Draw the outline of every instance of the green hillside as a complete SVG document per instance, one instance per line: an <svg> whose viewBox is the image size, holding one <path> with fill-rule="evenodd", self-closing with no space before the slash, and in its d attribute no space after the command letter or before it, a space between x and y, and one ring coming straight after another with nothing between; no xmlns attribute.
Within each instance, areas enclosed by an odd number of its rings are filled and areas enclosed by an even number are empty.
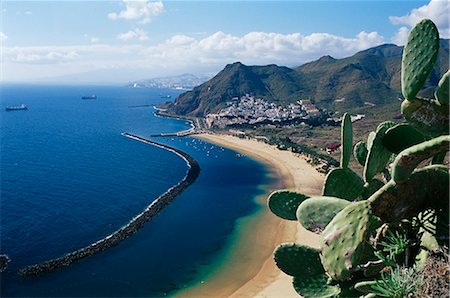
<svg viewBox="0 0 450 298"><path fill-rule="evenodd" d="M275 65L259 66L247 66L239 62L228 65L212 79L193 89L178 96L174 102L168 105L168 111L174 114L200 117L212 112L216 112L225 106L226 102L233 97L248 94L281 104L293 102L302 98L309 98L315 101L319 107L331 109L344 109L348 110L370 104L381 105L387 102L391 102L401 96L400 79L401 59L403 48L392 44L385 44L357 53L350 57L339 59L327 56L295 68L288 68ZM441 40L441 47L437 63L421 94L430 96L440 77L449 69L449 40Z"/></svg>

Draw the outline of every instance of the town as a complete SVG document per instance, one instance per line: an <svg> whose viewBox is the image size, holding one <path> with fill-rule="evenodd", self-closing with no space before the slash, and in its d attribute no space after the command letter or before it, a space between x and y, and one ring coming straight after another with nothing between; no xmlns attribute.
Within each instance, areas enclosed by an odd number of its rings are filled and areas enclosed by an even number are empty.
<svg viewBox="0 0 450 298"><path fill-rule="evenodd" d="M226 102L227 107L215 114L211 113L206 116L207 125L210 127L224 128L228 126L240 125L244 125L248 124L252 125L272 123L279 123L297 121L306 121L312 119L327 117L327 113L318 109L314 103L308 99L299 100L296 104L290 104L287 106L278 106L274 103L270 103L261 98L256 98L247 94L241 97L233 97L231 101Z"/></svg>

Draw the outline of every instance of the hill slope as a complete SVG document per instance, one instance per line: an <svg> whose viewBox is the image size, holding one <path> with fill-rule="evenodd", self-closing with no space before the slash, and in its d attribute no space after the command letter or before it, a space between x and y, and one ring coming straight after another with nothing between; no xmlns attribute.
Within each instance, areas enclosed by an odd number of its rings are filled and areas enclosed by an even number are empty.
<svg viewBox="0 0 450 298"><path fill-rule="evenodd" d="M274 65L260 66L247 66L239 62L228 65L212 79L193 89L178 96L175 101L168 106L169 112L177 115L200 116L220 110L231 97L249 94L282 104L293 102L302 98L311 98L321 107L332 109L341 108L348 109L363 106L366 101L378 105L397 99L401 94L400 79L401 59L403 48L392 44L386 44L359 52L349 58L337 59L327 56L293 69ZM441 76L449 69L449 40L441 40L441 48L437 63L422 93L430 97Z"/></svg>

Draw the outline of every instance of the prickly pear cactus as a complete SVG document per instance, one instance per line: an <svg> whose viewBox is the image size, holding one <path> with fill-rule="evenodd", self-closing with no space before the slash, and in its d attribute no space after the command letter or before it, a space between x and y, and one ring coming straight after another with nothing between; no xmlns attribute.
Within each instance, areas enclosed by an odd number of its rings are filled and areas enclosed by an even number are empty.
<svg viewBox="0 0 450 298"><path fill-rule="evenodd" d="M363 141L359 141L359 142L355 144L353 152L355 158L358 162L360 165L364 166L367 157L368 151L366 147L366 143Z"/></svg>
<svg viewBox="0 0 450 298"><path fill-rule="evenodd" d="M449 96L450 88L450 82L449 84L450 78L450 71L447 71L441 79L435 92L435 97L441 106L442 105L447 105L449 104L449 100L450 94Z"/></svg>
<svg viewBox="0 0 450 298"><path fill-rule="evenodd" d="M325 197L327 196L317 197L314 196L302 202L298 208L296 215L298 220L304 228L313 232L317 233L321 233L322 231L329 223L334 217L337 214L344 208L350 204L350 202L346 200L333 197Z"/></svg>
<svg viewBox="0 0 450 298"><path fill-rule="evenodd" d="M301 202L302 202L308 198L308 196L295 192L287 190L279 190L271 193L268 199L268 206L271 211L276 215L284 219L291 220L297 220L296 215L296 211Z"/></svg>
<svg viewBox="0 0 450 298"><path fill-rule="evenodd" d="M324 298L339 297L341 290L338 284L333 285L327 284L328 276L324 274L321 275L318 275L306 278L294 277L293 282L294 289L304 298L315 298L319 297Z"/></svg>
<svg viewBox="0 0 450 298"><path fill-rule="evenodd" d="M448 105L441 106L436 104L435 102L428 101L421 99L412 99L402 101L401 110L402 114L409 124L425 135L433 137L449 133L449 114Z"/></svg>
<svg viewBox="0 0 450 298"><path fill-rule="evenodd" d="M418 131L410 125L405 123L395 125L387 130L384 137L382 141L384 147L388 149L391 152L397 154L403 150L412 146L420 143L426 140L424 136Z"/></svg>
<svg viewBox="0 0 450 298"><path fill-rule="evenodd" d="M436 61L439 49L439 34L435 25L431 20L425 19L420 22L413 28L408 37L408 39L403 52L401 77L402 87L402 92L404 97L409 100L414 99L428 77L432 70Z"/></svg>
<svg viewBox="0 0 450 298"><path fill-rule="evenodd" d="M349 169L337 168L329 172L326 177L323 189L323 195L326 196L336 197L344 199L351 201L356 199L360 195L361 195L364 189L364 181L355 173Z"/></svg>
<svg viewBox="0 0 450 298"><path fill-rule="evenodd" d="M370 234L374 231L377 224L372 217L371 204L369 201L360 201L352 203L337 214L324 230L322 234L323 238L321 245L321 257L322 264L328 274L333 280L342 281L349 279L360 264L367 262L372 255L372 250L368 242Z"/></svg>
<svg viewBox="0 0 450 298"><path fill-rule="evenodd" d="M441 80L435 94L436 100L418 99L417 95L433 68L439 47L439 39L436 28L430 20L424 20L413 29L405 47L402 64L402 91L405 98L401 110L408 123L397 124L387 121L380 124L374 132L370 132L366 143L358 142L353 149L354 158L364 167L363 175L364 181L348 167L351 154L352 134L351 122L348 113L343 116L341 135L342 148L341 167L330 172L325 179L322 197L312 197L284 192L272 194L268 202L273 212L285 218L296 219L306 228L317 233L323 229L320 251L300 245L288 244L281 245L275 252L275 260L281 270L293 276L293 286L302 297L356 297L355 289L368 294L363 297L379 297L373 291L375 283L365 281L369 275L375 278L383 277L382 268L392 269L397 260L387 260L381 249L382 243L376 241L386 230L382 227L401 226L408 228L407 250L412 253L409 257L412 261L419 253L417 245L422 242L421 248L435 249L437 245L448 245L449 235L449 190L450 178L448 166L442 165L450 145L449 126L449 71ZM434 220L427 222L426 216L430 211ZM382 173L384 183L374 177ZM432 165L422 166L427 159L431 160Z"/></svg>
<svg viewBox="0 0 450 298"><path fill-rule="evenodd" d="M352 125L351 118L349 114L345 113L343 116L341 127L341 141L342 145L341 156L340 167L344 169L348 168L350 158L352 154L353 139L352 130Z"/></svg>
<svg viewBox="0 0 450 298"><path fill-rule="evenodd" d="M448 167L441 165L431 165L416 170L411 174L407 180L401 183L396 183L392 180L376 192L368 199L371 203L373 214L377 216L386 222L397 222L404 218L408 219L418 214L421 210L438 205L448 205L449 189L449 178Z"/></svg>
<svg viewBox="0 0 450 298"><path fill-rule="evenodd" d="M385 121L378 126L374 136L369 135L368 144L368 154L366 160L365 167L363 172L365 181L367 182L373 179L375 175L383 171L392 154L383 144L383 139L387 130L395 125L395 123L391 121Z"/></svg>
<svg viewBox="0 0 450 298"><path fill-rule="evenodd" d="M304 277L308 277L317 275L324 274L324 270L322 266L319 258L319 254L318 250L310 247L293 243L285 243L280 245L275 249L274 254L274 258L277 266L284 272L289 275L293 276Z"/></svg>
<svg viewBox="0 0 450 298"><path fill-rule="evenodd" d="M393 164L392 174L392 178L396 183L400 183L406 181L409 177L413 171L423 160L428 159L439 153L449 151L450 139L450 135L445 135L433 139L410 147L402 151L396 158Z"/></svg>

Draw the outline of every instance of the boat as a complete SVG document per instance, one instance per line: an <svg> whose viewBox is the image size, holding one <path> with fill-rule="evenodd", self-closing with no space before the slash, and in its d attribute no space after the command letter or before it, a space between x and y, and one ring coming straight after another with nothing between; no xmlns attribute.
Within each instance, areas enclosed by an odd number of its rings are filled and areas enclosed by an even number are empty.
<svg viewBox="0 0 450 298"><path fill-rule="evenodd" d="M83 96L80 98L85 99L87 100L88 99L97 99L97 96L95 95L90 95L86 96Z"/></svg>
<svg viewBox="0 0 450 298"><path fill-rule="evenodd" d="M24 110L28 110L28 109L27 105L23 104L22 104L18 106L9 106L5 107L5 110L8 111L13 111Z"/></svg>
<svg viewBox="0 0 450 298"><path fill-rule="evenodd" d="M161 95L160 98L169 99L171 98L171 95Z"/></svg>

